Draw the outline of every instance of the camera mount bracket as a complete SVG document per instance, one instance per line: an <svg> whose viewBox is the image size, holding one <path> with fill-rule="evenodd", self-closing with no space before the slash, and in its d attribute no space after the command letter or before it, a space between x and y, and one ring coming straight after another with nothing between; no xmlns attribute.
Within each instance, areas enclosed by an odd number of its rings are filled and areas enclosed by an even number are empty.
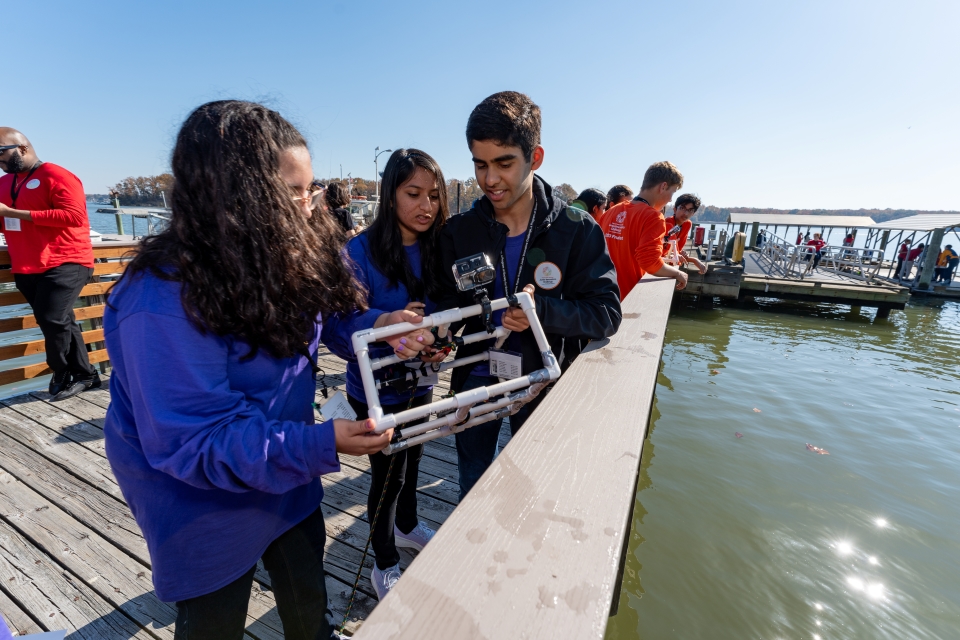
<svg viewBox="0 0 960 640"><path fill-rule="evenodd" d="M560 377L560 369L538 318L532 296L523 291L512 296L470 306L438 312L425 317L417 324L403 323L359 331L353 334L352 343L356 354L368 407L368 414L376 424L375 431L379 433L398 427L402 434L382 451L389 454L496 419L512 415L538 395L546 385ZM483 316L486 325L487 314L517 305L527 318L543 359L543 367L525 375L488 386L465 391L429 404L390 414L384 414L380 404L378 392L379 385L373 372L403 360L394 355L372 360L369 355L369 345L389 337L421 329L446 326L472 316ZM463 336L457 344L468 344L496 338L498 348L510 333L506 328L493 326L491 321L485 331ZM475 355L430 366L431 371L441 371L460 366L472 365L489 360L489 350ZM407 375L418 379L425 368L412 368ZM405 428L400 425L424 419L428 421Z"/></svg>

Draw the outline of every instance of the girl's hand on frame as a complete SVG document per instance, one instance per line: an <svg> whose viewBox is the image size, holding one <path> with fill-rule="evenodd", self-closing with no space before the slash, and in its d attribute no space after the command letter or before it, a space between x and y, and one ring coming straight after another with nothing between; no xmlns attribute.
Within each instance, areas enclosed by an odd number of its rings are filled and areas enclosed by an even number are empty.
<svg viewBox="0 0 960 640"><path fill-rule="evenodd" d="M386 338L385 341L393 348L396 355L404 359L409 359L415 357L427 347L433 343L434 339L432 333L425 329L417 329L407 333L402 333ZM423 317L410 309L404 309L380 316L375 324L375 328L406 322L414 324L420 324Z"/></svg>

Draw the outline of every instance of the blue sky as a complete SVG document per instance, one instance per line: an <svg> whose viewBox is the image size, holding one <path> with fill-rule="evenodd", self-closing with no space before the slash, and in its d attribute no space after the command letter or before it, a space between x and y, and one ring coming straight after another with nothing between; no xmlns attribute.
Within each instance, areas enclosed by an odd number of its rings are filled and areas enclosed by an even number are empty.
<svg viewBox="0 0 960 640"><path fill-rule="evenodd" d="M101 192L124 177L166 171L175 131L191 109L208 100L234 97L266 101L300 127L311 143L316 175L373 176L373 147L417 146L435 156L449 178L473 175L463 132L471 107L492 92L509 89L527 92L543 109L544 178L553 183L568 182L578 189L625 183L637 187L648 164L668 158L687 176L684 191L696 191L707 203L725 206L960 209L960 84L957 80L960 63L960 2L816 1L566 2L489 1L472 3L419 1L252 2L248 0L6 3L3 12L6 81L0 123L23 130L43 157L79 174L88 192Z"/></svg>

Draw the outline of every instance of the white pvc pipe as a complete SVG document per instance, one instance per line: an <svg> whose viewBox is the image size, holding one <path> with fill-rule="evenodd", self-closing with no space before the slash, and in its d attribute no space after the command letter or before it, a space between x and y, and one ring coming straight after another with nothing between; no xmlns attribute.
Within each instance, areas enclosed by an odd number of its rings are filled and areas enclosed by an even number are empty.
<svg viewBox="0 0 960 640"><path fill-rule="evenodd" d="M375 432L380 433L402 424L427 417L431 414L452 410L457 413L426 423L429 427L418 425L421 431L443 422L464 420L466 409L473 417L456 427L456 431L494 419L498 411L504 411L506 406L520 404L513 411L532 399L546 383L560 377L560 368L551 350L536 313L534 300L527 292L520 292L515 297L527 318L544 362L544 368L527 375L488 386L469 390L426 405L387 415L382 412L369 353L369 345L384 338L420 329L449 324L484 312L480 304L440 312L424 317L419 324L403 323L356 332L352 338L368 407L368 415L376 424ZM472 412L474 405L488 401L492 397L530 387L537 385L536 390L513 399L507 398ZM505 339L506 328L500 327L491 334L481 332L470 336L471 342L494 337ZM450 429L452 425L448 424L428 433L415 434L412 439L423 438ZM491 302L490 309L494 311L510 306L504 297ZM451 366L466 365L474 357L452 362ZM409 442L405 439L384 450L399 450L399 444ZM383 367L389 357L376 361ZM479 358L475 362L488 358Z"/></svg>

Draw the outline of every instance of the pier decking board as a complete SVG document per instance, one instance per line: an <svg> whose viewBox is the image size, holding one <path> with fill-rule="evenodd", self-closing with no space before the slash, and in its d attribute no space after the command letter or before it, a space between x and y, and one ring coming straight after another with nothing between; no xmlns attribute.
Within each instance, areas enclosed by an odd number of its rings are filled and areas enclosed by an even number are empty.
<svg viewBox="0 0 960 640"><path fill-rule="evenodd" d="M46 392L37 392L0 401L0 512L0 588L0 611L13 629L22 634L67 628L71 638L117 639L172 638L176 606L157 600L152 589L149 555L144 540L122 496L106 459L102 429L109 401L109 375L102 389L92 390L63 402L52 403ZM330 607L338 624L342 618L369 531L366 515L366 499L370 483L369 460L365 457L341 456L341 472L322 477L325 493L321 507L328 532L324 559ZM421 518L433 526L441 526L458 502L456 453L452 437L426 444L418 485ZM256 572L248 612L247 639L272 640L284 637L268 575L261 565ZM366 558L348 632L354 631L376 605L368 577L373 564L372 553ZM322 350L320 361L331 394L345 387L345 362ZM401 549L401 567L408 567L416 555ZM438 396L448 393L448 372L434 392ZM501 446L509 442L509 429L501 430Z"/></svg>

